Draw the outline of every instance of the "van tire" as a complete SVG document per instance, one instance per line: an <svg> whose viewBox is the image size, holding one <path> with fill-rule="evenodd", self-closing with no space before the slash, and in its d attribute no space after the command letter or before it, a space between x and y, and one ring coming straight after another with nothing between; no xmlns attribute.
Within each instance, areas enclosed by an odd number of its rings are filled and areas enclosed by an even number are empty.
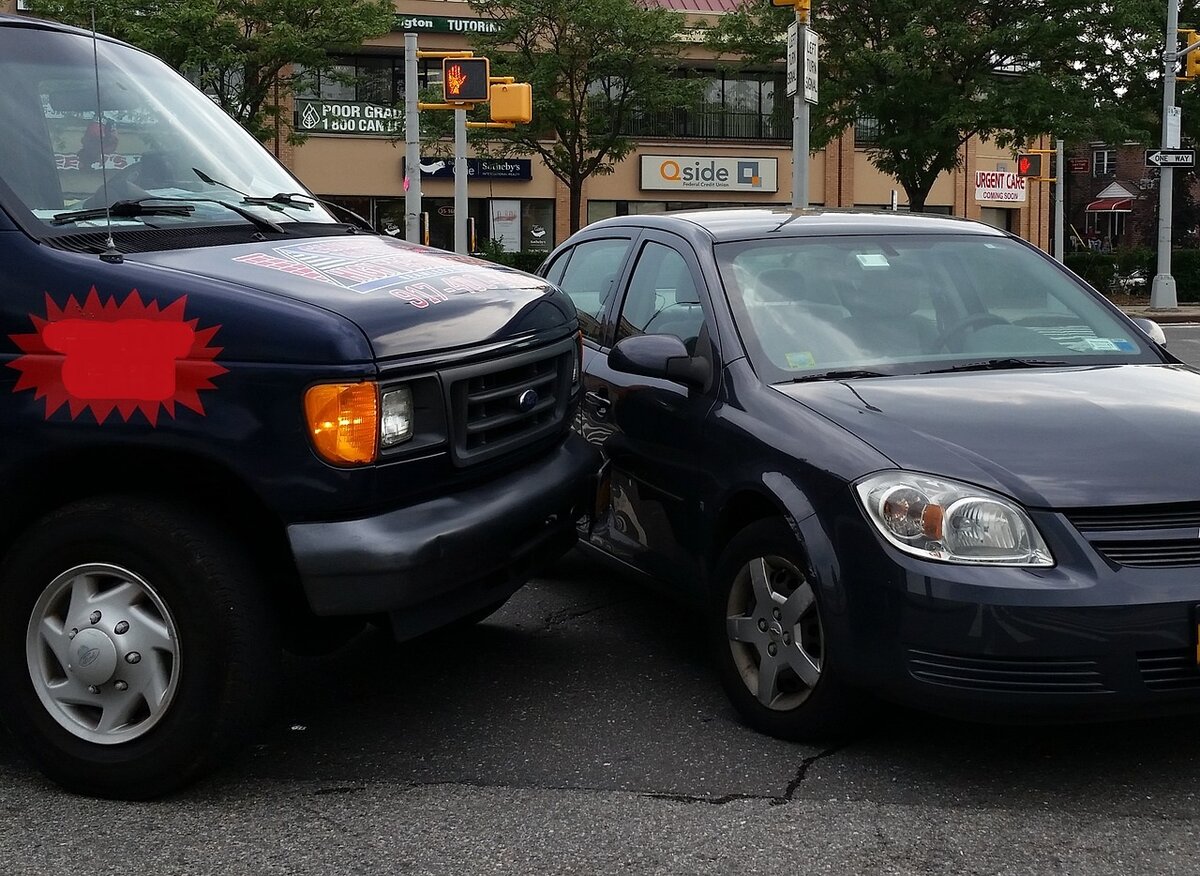
<svg viewBox="0 0 1200 876"><path fill-rule="evenodd" d="M112 495L75 502L46 515L21 535L0 565L0 693L6 706L0 712L14 737L47 776L73 792L111 798L144 799L165 795L221 763L268 713L280 656L278 629L262 585L243 546L207 515L180 504L152 496Z"/></svg>

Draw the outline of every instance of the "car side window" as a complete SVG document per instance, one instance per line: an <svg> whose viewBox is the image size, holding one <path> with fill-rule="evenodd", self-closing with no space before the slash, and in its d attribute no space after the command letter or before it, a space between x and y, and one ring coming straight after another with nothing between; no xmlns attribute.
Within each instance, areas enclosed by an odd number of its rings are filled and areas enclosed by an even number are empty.
<svg viewBox="0 0 1200 876"><path fill-rule="evenodd" d="M585 336L596 341L600 341L601 331L600 316L613 292L620 271L632 243L629 238L608 238L582 242L574 248L558 286L572 299L578 313L580 326ZM555 265L549 273L553 274Z"/></svg>
<svg viewBox="0 0 1200 876"><path fill-rule="evenodd" d="M562 278L574 249L575 248L571 248L564 251L555 258L544 275L547 280L556 285L560 285Z"/></svg>
<svg viewBox="0 0 1200 876"><path fill-rule="evenodd" d="M679 252L669 246L648 241L641 251L630 282L618 326L618 339L641 334L666 334L678 337L692 350L703 326L704 316L699 294L687 262Z"/></svg>

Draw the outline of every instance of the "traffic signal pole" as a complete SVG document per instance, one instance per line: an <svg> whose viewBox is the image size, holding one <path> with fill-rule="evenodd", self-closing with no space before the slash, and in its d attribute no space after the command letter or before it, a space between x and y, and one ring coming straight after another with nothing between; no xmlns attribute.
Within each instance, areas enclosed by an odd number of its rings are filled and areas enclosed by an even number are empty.
<svg viewBox="0 0 1200 876"><path fill-rule="evenodd" d="M1157 272L1152 281L1150 310L1173 310L1178 308L1176 284L1171 272L1171 249L1173 193L1173 167L1166 165L1159 170L1159 214L1157 260ZM1175 104L1179 0L1168 0L1168 10L1164 51L1164 92L1161 136L1161 147L1166 148L1170 147L1169 124Z"/></svg>
<svg viewBox="0 0 1200 876"><path fill-rule="evenodd" d="M467 149L467 109L455 109L454 114L455 126L454 130L455 148L454 171L454 251L459 254L467 254L469 250L467 229L468 225L468 170L466 153Z"/></svg>
<svg viewBox="0 0 1200 876"><path fill-rule="evenodd" d="M1061 138L1056 143L1056 176L1054 214L1054 232L1053 257L1060 263L1064 262L1065 236L1065 197L1064 142Z"/></svg>
<svg viewBox="0 0 1200 876"><path fill-rule="evenodd" d="M422 202L420 160L420 142L418 106L419 96L417 43L417 33L405 33L405 139L406 143L405 170L407 185L405 192L406 240L412 243L421 243L421 220Z"/></svg>

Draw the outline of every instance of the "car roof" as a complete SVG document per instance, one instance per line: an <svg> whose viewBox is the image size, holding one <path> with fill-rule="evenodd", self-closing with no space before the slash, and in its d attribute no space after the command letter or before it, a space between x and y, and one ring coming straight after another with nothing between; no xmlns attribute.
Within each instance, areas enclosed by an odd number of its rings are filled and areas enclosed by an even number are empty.
<svg viewBox="0 0 1200 876"><path fill-rule="evenodd" d="M938 214L818 208L794 210L784 207L749 207L693 210L656 214L645 214L616 217L587 225L587 230L622 227L655 228L690 236L702 231L716 242L757 238L770 233L785 236L814 236L876 234L975 234L1002 237L1007 236L1005 232L980 222Z"/></svg>

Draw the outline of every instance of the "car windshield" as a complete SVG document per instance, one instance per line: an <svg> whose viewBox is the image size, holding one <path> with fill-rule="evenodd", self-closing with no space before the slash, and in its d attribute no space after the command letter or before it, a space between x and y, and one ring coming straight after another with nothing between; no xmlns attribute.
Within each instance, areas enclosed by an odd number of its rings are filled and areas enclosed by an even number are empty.
<svg viewBox="0 0 1200 876"><path fill-rule="evenodd" d="M999 236L938 234L798 237L717 244L715 250L726 293L755 370L768 382L999 368L1161 362L1145 338L1113 314L1069 274L1020 243Z"/></svg>
<svg viewBox="0 0 1200 876"><path fill-rule="evenodd" d="M248 218L216 201L222 201L277 223L300 222L334 223L334 219L314 200L278 199L279 194L304 195L304 188L245 131L200 91L151 55L101 39L94 42L86 36L30 28L0 27L0 184L0 193L11 208L42 221L47 230L65 226L73 229L103 225L105 203L129 202L112 219L114 226L170 226L245 222Z"/></svg>

